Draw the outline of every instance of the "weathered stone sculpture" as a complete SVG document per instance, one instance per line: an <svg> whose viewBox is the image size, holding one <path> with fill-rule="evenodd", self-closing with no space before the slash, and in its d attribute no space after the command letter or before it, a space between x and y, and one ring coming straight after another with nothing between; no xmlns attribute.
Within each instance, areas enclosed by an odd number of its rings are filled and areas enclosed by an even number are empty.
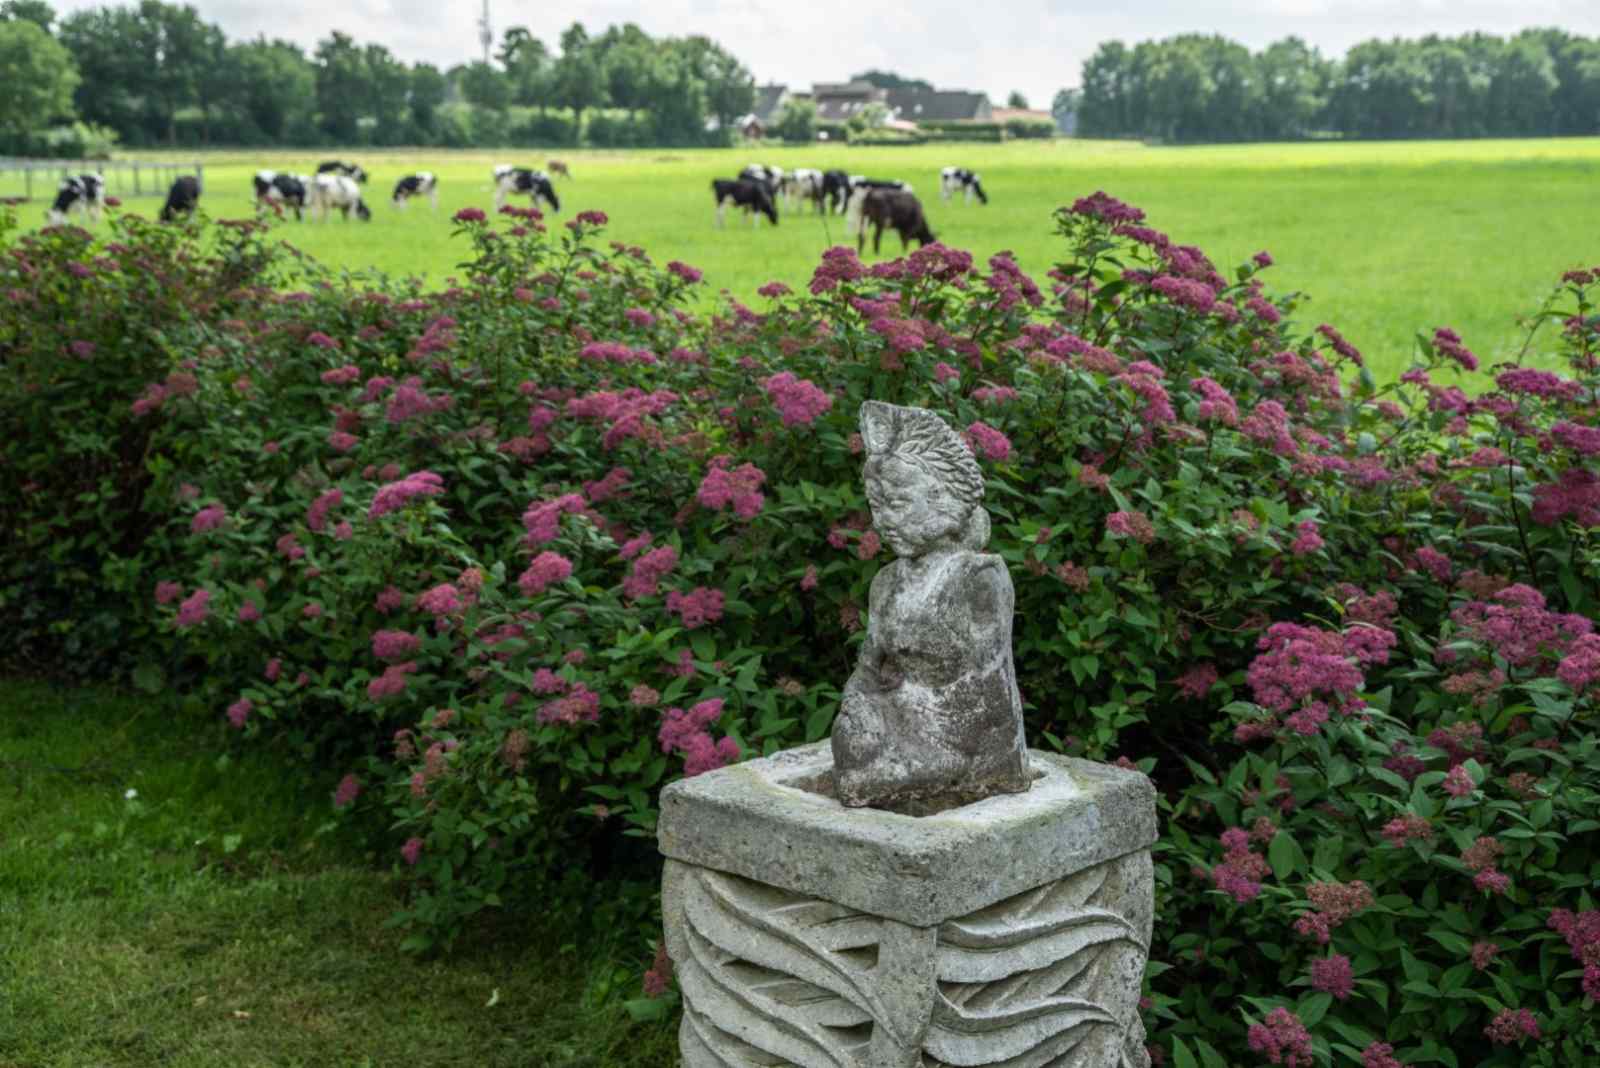
<svg viewBox="0 0 1600 1068"><path fill-rule="evenodd" d="M684 996L679 1048L686 1068L1149 1068L1138 1004L1153 918L1154 787L1142 773L1025 749L1010 643L1013 590L1002 560L981 552L989 535L981 474L960 440L934 413L868 402L861 412L868 492L876 527L899 556L872 583L868 632L830 739L681 780L663 790L657 840L666 862L662 900L666 941Z"/></svg>
<svg viewBox="0 0 1600 1068"><path fill-rule="evenodd" d="M988 542L989 520L981 504L985 485L980 469L960 438L935 412L868 401L861 406L860 425L867 458L864 477L875 526L899 558L881 570L871 585L867 634L855 670L846 685L832 735L838 798L846 805L929 810L1029 788L1030 776L1010 638L1015 593L1003 560L981 551Z"/></svg>

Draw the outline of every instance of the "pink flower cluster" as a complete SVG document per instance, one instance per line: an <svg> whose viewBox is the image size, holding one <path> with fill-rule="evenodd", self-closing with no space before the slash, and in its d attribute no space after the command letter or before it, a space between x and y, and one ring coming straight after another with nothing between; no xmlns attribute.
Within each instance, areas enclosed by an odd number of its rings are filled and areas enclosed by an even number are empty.
<svg viewBox="0 0 1600 1068"><path fill-rule="evenodd" d="M1463 345L1460 336L1449 328L1441 327L1435 330L1432 339L1433 348L1454 361L1463 369L1469 372L1477 370L1479 366L1478 358Z"/></svg>
<svg viewBox="0 0 1600 1068"><path fill-rule="evenodd" d="M818 295L834 290L842 282L855 281L866 274L866 268L861 263L855 250L845 246L834 246L824 251L819 265L815 271L809 288L812 293Z"/></svg>
<svg viewBox="0 0 1600 1068"><path fill-rule="evenodd" d="M967 427L966 433L975 451L986 458L998 462L1004 462L1011 455L1012 445L1004 433L980 421L975 421Z"/></svg>
<svg viewBox="0 0 1600 1068"><path fill-rule="evenodd" d="M327 513L342 503L344 498L343 489L333 488L319 495L308 508L306 516L307 527L313 532L320 533L325 529Z"/></svg>
<svg viewBox="0 0 1600 1068"><path fill-rule="evenodd" d="M370 681L367 690L368 698L375 701L403 694L407 687L407 676L417 671L417 664L410 661L388 665L381 674Z"/></svg>
<svg viewBox="0 0 1600 1068"><path fill-rule="evenodd" d="M1108 514L1106 521L1106 530L1110 535L1133 538L1143 544L1150 544L1155 540L1156 534L1153 524L1147 516L1138 511L1119 511Z"/></svg>
<svg viewBox="0 0 1600 1068"><path fill-rule="evenodd" d="M668 594L666 605L669 612L679 615L685 628L691 630L720 620L723 614L725 597L722 591L705 587L697 587L686 595L675 591Z"/></svg>
<svg viewBox="0 0 1600 1068"><path fill-rule="evenodd" d="M575 683L565 695L543 705L536 716L540 724L574 725L580 723L590 723L598 721L600 712L600 697L581 683Z"/></svg>
<svg viewBox="0 0 1600 1068"><path fill-rule="evenodd" d="M798 378L791 372L786 371L771 376L764 381L763 388L777 410L785 427L810 426L833 405L833 396L808 380Z"/></svg>
<svg viewBox="0 0 1600 1068"><path fill-rule="evenodd" d="M1219 674L1214 664L1207 662L1192 664L1178 679L1176 683L1179 693L1196 700L1203 700L1219 679Z"/></svg>
<svg viewBox="0 0 1600 1068"><path fill-rule="evenodd" d="M1202 377L1192 381L1191 385L1201 397L1196 417L1202 421L1212 421L1235 427L1238 423L1238 412L1236 400L1225 388L1209 377Z"/></svg>
<svg viewBox="0 0 1600 1068"><path fill-rule="evenodd" d="M412 632L389 629L380 629L372 635L371 646L373 655L378 659L389 661L404 659L417 651L422 640Z"/></svg>
<svg viewBox="0 0 1600 1068"><path fill-rule="evenodd" d="M519 576L518 585L524 596L533 597L543 593L551 585L563 581L571 575L573 568L571 561L557 553L546 550L535 557L528 568Z"/></svg>
<svg viewBox="0 0 1600 1068"><path fill-rule="evenodd" d="M1529 1009L1507 1009L1500 1011L1484 1029L1483 1033L1494 1045L1510 1045L1519 1043L1525 1039L1539 1039L1541 1034L1537 1019Z"/></svg>
<svg viewBox="0 0 1600 1068"><path fill-rule="evenodd" d="M1160 381L1165 373L1147 361L1137 361L1127 367L1126 371L1116 376L1115 381L1124 385L1145 403L1140 417L1149 426L1160 426L1172 423L1177 419L1167 391Z"/></svg>
<svg viewBox="0 0 1600 1068"><path fill-rule="evenodd" d="M730 470L731 457L723 455L713 459L711 468L703 478L697 490L696 499L705 508L716 511L729 507L737 518L749 520L758 514L764 505L765 498L760 489L766 477L764 472L749 462Z"/></svg>
<svg viewBox="0 0 1600 1068"><path fill-rule="evenodd" d="M1313 1063L1311 1036L1297 1015L1286 1008L1280 1007L1269 1012L1263 1023L1252 1025L1248 1030L1247 1039L1250 1050L1267 1054L1270 1063L1288 1068L1311 1068Z"/></svg>
<svg viewBox="0 0 1600 1068"><path fill-rule="evenodd" d="M1134 223L1143 222L1146 213L1101 191L1097 191L1091 195L1077 199L1069 210L1071 214L1089 217L1111 224Z"/></svg>
<svg viewBox="0 0 1600 1068"><path fill-rule="evenodd" d="M1547 610L1545 597L1540 591L1522 584L1513 584L1497 591L1487 600L1464 602L1451 611L1451 619L1466 635L1490 647L1513 668L1537 664L1548 656L1562 654L1581 637L1593 632L1593 623L1582 615L1553 613Z"/></svg>
<svg viewBox="0 0 1600 1068"><path fill-rule="evenodd" d="M623 595L630 600L637 600L644 597L656 595L659 591L659 581L676 567L679 557L676 549L671 546L662 546L640 554L622 585Z"/></svg>
<svg viewBox="0 0 1600 1068"><path fill-rule="evenodd" d="M203 533L219 529L225 521L227 516L226 509L220 504L212 504L200 510L192 519L190 528L192 533Z"/></svg>
<svg viewBox="0 0 1600 1068"><path fill-rule="evenodd" d="M211 594L208 590L201 588L196 590L179 604L175 622L178 627L185 628L200 624L208 617Z"/></svg>
<svg viewBox="0 0 1600 1068"><path fill-rule="evenodd" d="M1353 991L1354 981L1351 962L1348 957L1340 954L1332 954L1327 957L1314 959L1309 970L1313 989L1330 994L1337 1000L1346 1000Z"/></svg>
<svg viewBox="0 0 1600 1068"><path fill-rule="evenodd" d="M373 519L400 509L414 499L444 494L444 486L442 477L430 471L421 471L412 473L397 481L387 483L378 490L369 509L368 518Z"/></svg>
<svg viewBox="0 0 1600 1068"><path fill-rule="evenodd" d="M585 512L587 505L583 498L576 494L567 494L554 499L534 502L525 510L522 519L526 533L524 540L529 547L538 547L554 540L560 534L560 517L564 514L573 514Z"/></svg>
<svg viewBox="0 0 1600 1068"><path fill-rule="evenodd" d="M1296 920L1294 927L1297 933L1324 945L1329 942L1332 931L1358 912L1373 905L1375 898L1365 881L1355 880L1349 883L1314 883L1307 889L1307 896L1313 910L1303 914Z"/></svg>
<svg viewBox="0 0 1600 1068"><path fill-rule="evenodd" d="M739 746L730 736L714 742L707 729L721 716L724 700L717 698L699 702L687 710L675 707L665 709L662 724L658 732L658 741L664 753L680 752L685 756L685 776L692 776L721 767L737 760L740 754Z"/></svg>
<svg viewBox="0 0 1600 1068"><path fill-rule="evenodd" d="M1306 703L1320 707L1321 719L1326 720L1328 708L1322 701L1330 701L1342 709L1351 706L1365 678L1355 659L1381 663L1387 659L1387 645L1395 644L1392 632L1370 625L1351 627L1345 635L1281 621L1270 626L1258 643L1259 654L1250 664L1246 677L1257 703L1276 712L1288 712Z"/></svg>
<svg viewBox="0 0 1600 1068"><path fill-rule="evenodd" d="M1587 910L1577 913L1564 909L1557 909L1552 912L1547 921L1547 926L1558 933L1565 939L1575 961L1583 966L1582 990L1592 1002L1600 1002L1600 910Z"/></svg>
<svg viewBox="0 0 1600 1068"><path fill-rule="evenodd" d="M1232 896L1235 901L1242 904L1252 900L1260 893L1262 881L1270 871L1265 858L1253 851L1250 833L1242 828L1231 828L1222 834L1221 843L1225 850L1223 861L1211 869L1209 877L1216 888Z"/></svg>

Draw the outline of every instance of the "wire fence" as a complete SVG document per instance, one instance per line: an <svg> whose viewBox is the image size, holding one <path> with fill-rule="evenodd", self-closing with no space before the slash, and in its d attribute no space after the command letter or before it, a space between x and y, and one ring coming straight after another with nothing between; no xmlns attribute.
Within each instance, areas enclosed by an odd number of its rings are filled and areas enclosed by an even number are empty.
<svg viewBox="0 0 1600 1068"><path fill-rule="evenodd" d="M72 176L88 173L101 175L105 183L105 194L124 199L135 197L164 197L176 177L192 174L203 182L203 165L198 162L159 162L124 160L106 161L40 159L0 157L0 199L52 200L62 180Z"/></svg>

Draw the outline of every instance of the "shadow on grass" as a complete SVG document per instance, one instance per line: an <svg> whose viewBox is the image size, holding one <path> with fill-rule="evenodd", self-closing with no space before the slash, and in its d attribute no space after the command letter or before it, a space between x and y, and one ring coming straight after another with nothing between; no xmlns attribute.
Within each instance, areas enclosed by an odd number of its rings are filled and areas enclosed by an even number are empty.
<svg viewBox="0 0 1600 1068"><path fill-rule="evenodd" d="M330 783L308 790L269 753L227 758L224 729L183 715L168 701L13 682L0 697L0 1066L327 1066L434 1065L654 1068L676 1062L672 1023L633 1024L621 1003L639 996L637 972L650 947L603 940L583 945L553 917L498 915L478 926L446 957L423 961L403 955L387 919L399 904L398 885L331 822Z"/></svg>

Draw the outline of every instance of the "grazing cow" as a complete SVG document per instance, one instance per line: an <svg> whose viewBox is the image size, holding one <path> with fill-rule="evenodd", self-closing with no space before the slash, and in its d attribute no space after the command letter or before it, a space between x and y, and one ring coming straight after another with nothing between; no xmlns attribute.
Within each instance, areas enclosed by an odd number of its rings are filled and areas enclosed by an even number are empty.
<svg viewBox="0 0 1600 1068"><path fill-rule="evenodd" d="M886 225L899 232L903 251L911 240L917 240L920 247L936 240L928 226L918 199L911 192L889 188L872 188L861 194L861 213L862 223L858 231L858 253L864 248L866 223L874 226L874 255L879 254L882 233Z"/></svg>
<svg viewBox="0 0 1600 1068"><path fill-rule="evenodd" d="M738 178L760 182L767 188L770 197L775 200L779 195L785 177L783 169L777 167L758 164L751 164L746 166L740 174Z"/></svg>
<svg viewBox="0 0 1600 1068"><path fill-rule="evenodd" d="M987 204L987 197L982 187L979 175L969 169L947 166L941 170L941 196L947 203L957 191L962 192L964 201L969 204L975 195L980 204Z"/></svg>
<svg viewBox="0 0 1600 1068"><path fill-rule="evenodd" d="M267 169L263 169L256 172L252 179L256 203L258 207L271 203L275 203L278 198L274 184L277 172Z"/></svg>
<svg viewBox="0 0 1600 1068"><path fill-rule="evenodd" d="M861 206L867 193L879 189L897 190L910 194L913 190L910 184L901 180L868 178L860 175L851 175L848 180L846 219L846 232L853 234L859 232L862 224Z"/></svg>
<svg viewBox="0 0 1600 1068"><path fill-rule="evenodd" d="M841 214L846 210L850 191L850 177L846 172L839 170L829 170L822 174L822 196L826 203L828 213Z"/></svg>
<svg viewBox="0 0 1600 1068"><path fill-rule="evenodd" d="M100 175L84 173L63 179L58 188L58 193L46 216L49 225L64 225L70 211L81 211L92 222L98 223L104 203L104 180Z"/></svg>
<svg viewBox="0 0 1600 1068"><path fill-rule="evenodd" d="M508 197L514 194L527 194L536 206L542 198L553 212L559 212L560 204L549 175L540 171L503 164L495 167L492 172L495 185L495 206L497 210L503 207Z"/></svg>
<svg viewBox="0 0 1600 1068"><path fill-rule="evenodd" d="M368 180L367 172L357 164L339 160L329 160L320 164L317 169L317 175L330 174L337 174L354 179L358 183L365 184Z"/></svg>
<svg viewBox="0 0 1600 1068"><path fill-rule="evenodd" d="M392 200L395 207L403 209L411 197L427 196L434 211L438 208L436 176L430 172L420 172L400 178L395 187Z"/></svg>
<svg viewBox="0 0 1600 1068"><path fill-rule="evenodd" d="M785 202L785 207L792 209L800 202L811 201L819 214L823 211L824 176L821 171L808 168L796 168L787 173L781 183L781 189Z"/></svg>
<svg viewBox="0 0 1600 1068"><path fill-rule="evenodd" d="M747 178L732 179L714 179L712 185L717 207L716 221L719 227L724 226L725 210L730 203L745 211L753 225L757 223L756 212L766 215L775 227L778 223L778 213L771 192L763 182Z"/></svg>
<svg viewBox="0 0 1600 1068"><path fill-rule="evenodd" d="M371 221L371 212L362 199L359 186L354 178L340 174L319 173L314 178L309 191L309 207L311 216L314 222L319 215L326 221L331 209L337 208L347 222L352 208L361 221Z"/></svg>
<svg viewBox="0 0 1600 1068"><path fill-rule="evenodd" d="M183 175L174 180L169 189L168 196L159 216L162 222L173 222L179 214L190 215L194 212L201 194L201 185L195 176Z"/></svg>
<svg viewBox="0 0 1600 1068"><path fill-rule="evenodd" d="M302 219L303 210L307 207L313 179L308 176L261 170L253 178L257 206L271 206L276 212L285 206L292 209L297 220Z"/></svg>
<svg viewBox="0 0 1600 1068"><path fill-rule="evenodd" d="M551 159L547 161L548 172L553 176L559 176L570 180L572 175L568 166L565 162L559 159Z"/></svg>

